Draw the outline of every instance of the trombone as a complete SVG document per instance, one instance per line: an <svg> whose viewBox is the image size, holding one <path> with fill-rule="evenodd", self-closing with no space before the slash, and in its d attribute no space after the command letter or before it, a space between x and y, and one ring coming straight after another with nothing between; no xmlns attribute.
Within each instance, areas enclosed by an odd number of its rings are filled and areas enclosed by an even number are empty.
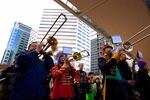
<svg viewBox="0 0 150 100"><path fill-rule="evenodd" d="M150 35L150 33L137 40L136 41L131 43L132 42L128 42L135 37L140 34L144 31L150 27L150 25L147 26L132 36L127 40L120 45L120 46L123 50L130 58L127 59L134 59L138 61L140 58L137 57L132 54L131 55L131 51L133 50L133 45L134 45L143 40L149 37ZM119 46L117 45L113 45L117 47Z"/></svg>
<svg viewBox="0 0 150 100"><path fill-rule="evenodd" d="M68 58L69 60L73 60L77 61L81 60L81 59L89 56L90 55L88 51L87 50L83 50L79 52L74 52L73 55Z"/></svg>
<svg viewBox="0 0 150 100"><path fill-rule="evenodd" d="M149 37L150 35L150 33L146 35L132 43L128 42L135 37L140 34L144 31L150 27L150 25L149 25L147 26L132 36L127 40L123 43L123 48L124 46L125 51L130 52L133 50L133 45L134 45L143 40Z"/></svg>
<svg viewBox="0 0 150 100"><path fill-rule="evenodd" d="M67 20L66 15L65 16L62 12L57 18L50 28L49 29L40 42L41 44L51 30L61 16L65 17L64 18L64 21L62 23L55 32L52 36L49 36L46 43L43 47L42 52L45 52L51 45L51 49L52 51L47 52L51 54L52 54L52 52L56 50L58 42L56 38L54 38L54 37L59 30L64 24Z"/></svg>

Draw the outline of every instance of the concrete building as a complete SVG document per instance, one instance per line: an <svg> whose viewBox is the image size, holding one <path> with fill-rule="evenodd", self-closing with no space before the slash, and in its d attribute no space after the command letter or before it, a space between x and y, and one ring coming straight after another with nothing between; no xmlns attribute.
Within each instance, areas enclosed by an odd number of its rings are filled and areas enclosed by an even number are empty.
<svg viewBox="0 0 150 100"><path fill-rule="evenodd" d="M77 18L75 17L70 13L67 10L63 9L44 9L43 12L42 17L40 23L39 30L36 41L41 41L44 36L49 29L52 25L58 16L62 13L67 16L67 20L66 22L56 34L54 37L58 40L58 49L61 50L62 50L63 47L71 47L73 52L78 52L84 50L88 50L86 51L90 52L90 34L92 29L84 23ZM86 57L79 61L75 62L74 64L76 68L80 62L84 63L85 66L84 69L87 73L88 72L90 71L90 57ZM48 36L52 36L57 29L62 23L64 20L64 16L60 17L54 26L51 31L50 31ZM43 41L46 42L46 39Z"/></svg>

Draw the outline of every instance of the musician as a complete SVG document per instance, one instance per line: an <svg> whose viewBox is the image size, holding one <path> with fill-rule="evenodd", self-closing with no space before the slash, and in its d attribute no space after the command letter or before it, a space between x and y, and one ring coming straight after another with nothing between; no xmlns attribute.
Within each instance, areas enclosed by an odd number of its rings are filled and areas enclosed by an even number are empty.
<svg viewBox="0 0 150 100"><path fill-rule="evenodd" d="M73 81L72 77L73 79L76 75L76 71L74 67L72 66L71 65L69 61L68 62L67 54L61 53L60 53L57 58L57 64L55 64L55 65L52 69L52 76L54 79L54 84L52 90L51 99L54 100L67 100L74 99L72 98L76 95L75 94L73 87Z"/></svg>
<svg viewBox="0 0 150 100"><path fill-rule="evenodd" d="M119 56L120 60L118 62L119 67L118 65L118 67L122 76L123 79L128 80L132 80L132 73L128 64L126 60L126 56L125 53L121 53Z"/></svg>
<svg viewBox="0 0 150 100"><path fill-rule="evenodd" d="M27 51L19 53L16 58L16 62L17 66L18 66L16 70L17 70L16 75L12 88L10 95L10 100L45 100L45 91L46 87L45 83L47 74L47 70L51 69L54 65L53 61L51 57L45 53L43 59L44 60L40 60L38 56L38 55L41 51L43 46L43 44L35 42L34 42L30 44Z"/></svg>
<svg viewBox="0 0 150 100"><path fill-rule="evenodd" d="M98 60L99 64L98 62L99 67L103 74L104 76L104 74L106 70L105 71L106 68L105 63L106 65L106 61L107 63L111 58L113 54L112 53L112 48L113 50L112 46L111 46L107 44L102 47L103 51L103 57L98 58ZM104 66L105 66L105 67L104 68Z"/></svg>
<svg viewBox="0 0 150 100"><path fill-rule="evenodd" d="M104 77L103 86L103 99L110 100L128 100L128 98L123 87L124 87L122 83L122 79L118 66L119 55L118 53L114 54L113 55L112 50L113 48L109 45L107 44L103 46L103 51L104 57L101 57L97 60L99 60L99 68L100 68L102 72ZM104 88L105 87L107 88Z"/></svg>
<svg viewBox="0 0 150 100"><path fill-rule="evenodd" d="M138 61L139 71L138 71L136 76L137 76L136 84L136 88L137 90L140 94L142 98L142 100L150 100L150 76L148 75L148 71L149 69L147 63L144 61Z"/></svg>
<svg viewBox="0 0 150 100"><path fill-rule="evenodd" d="M133 100L134 95L135 96L132 91L133 89L133 85L135 85L135 81L136 80L132 79L132 75L135 73L132 73L130 68L126 60L127 58L126 59L126 55L124 52L119 54L119 58L120 58L118 62L118 67L121 74L123 80L121 81L123 82L125 87L127 91L128 92L126 92L129 99L129 100Z"/></svg>
<svg viewBox="0 0 150 100"><path fill-rule="evenodd" d="M76 100L86 100L86 87L87 79L87 75L85 71L83 71L83 65L84 67L83 63L81 63L78 65L79 69L78 71L77 69L77 74L75 78L75 82L76 92L76 98L77 96Z"/></svg>

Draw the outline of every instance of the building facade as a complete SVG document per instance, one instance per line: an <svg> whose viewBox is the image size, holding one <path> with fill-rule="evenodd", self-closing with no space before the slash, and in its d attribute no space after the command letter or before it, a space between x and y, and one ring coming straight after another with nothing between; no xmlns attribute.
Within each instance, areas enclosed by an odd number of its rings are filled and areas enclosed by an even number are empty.
<svg viewBox="0 0 150 100"><path fill-rule="evenodd" d="M91 37L91 71L97 74L100 74L102 72L99 70L98 63L98 58L103 56L102 48L101 47L108 42L105 38L101 36L94 32L92 36Z"/></svg>
<svg viewBox="0 0 150 100"><path fill-rule="evenodd" d="M25 51L27 47L30 34L30 33L32 29L32 28L24 24L19 22L15 22L13 27L11 31L11 34L9 40L7 44L7 46L4 53L3 57L1 61L2 64L12 64L12 63L14 60L15 56L17 53Z"/></svg>
<svg viewBox="0 0 150 100"><path fill-rule="evenodd" d="M90 52L90 36L91 28L89 27L77 18L75 17L70 13L67 10L63 9L44 9L43 12L42 17L40 23L39 30L36 41L41 41L44 36L49 29L60 14L63 13L65 16L66 14L67 20L65 24L64 24L56 34L54 37L57 39L58 43L58 49L61 50L62 50L63 47L71 47L73 52L79 52L83 50L88 50L86 51ZM74 64L77 69L78 64L80 63L84 63L84 70L87 72L91 71L90 70L90 57L86 57L79 61L75 61ZM61 16L56 23L49 33L48 36L52 36L54 33L62 23L64 21L64 17L62 16ZM46 39L43 41L46 42Z"/></svg>

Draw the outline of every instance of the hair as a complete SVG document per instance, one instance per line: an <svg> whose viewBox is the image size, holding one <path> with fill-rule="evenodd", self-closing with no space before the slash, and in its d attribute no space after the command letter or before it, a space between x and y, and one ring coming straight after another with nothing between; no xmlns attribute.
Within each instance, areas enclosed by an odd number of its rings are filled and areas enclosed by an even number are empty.
<svg viewBox="0 0 150 100"><path fill-rule="evenodd" d="M30 48L33 43L38 43L36 42L31 42L28 47L28 50Z"/></svg>
<svg viewBox="0 0 150 100"><path fill-rule="evenodd" d="M90 72L89 71L88 76L90 75L94 75L94 72Z"/></svg>
<svg viewBox="0 0 150 100"><path fill-rule="evenodd" d="M84 65L83 63L79 63L78 66L81 65L85 66Z"/></svg>
<svg viewBox="0 0 150 100"><path fill-rule="evenodd" d="M61 58L63 55L67 56L67 54L61 52L58 56L57 59L57 63L59 64L63 64L63 62L61 62Z"/></svg>
<svg viewBox="0 0 150 100"><path fill-rule="evenodd" d="M99 76L98 78L97 76L95 80L98 80L96 79L100 80Z"/></svg>

